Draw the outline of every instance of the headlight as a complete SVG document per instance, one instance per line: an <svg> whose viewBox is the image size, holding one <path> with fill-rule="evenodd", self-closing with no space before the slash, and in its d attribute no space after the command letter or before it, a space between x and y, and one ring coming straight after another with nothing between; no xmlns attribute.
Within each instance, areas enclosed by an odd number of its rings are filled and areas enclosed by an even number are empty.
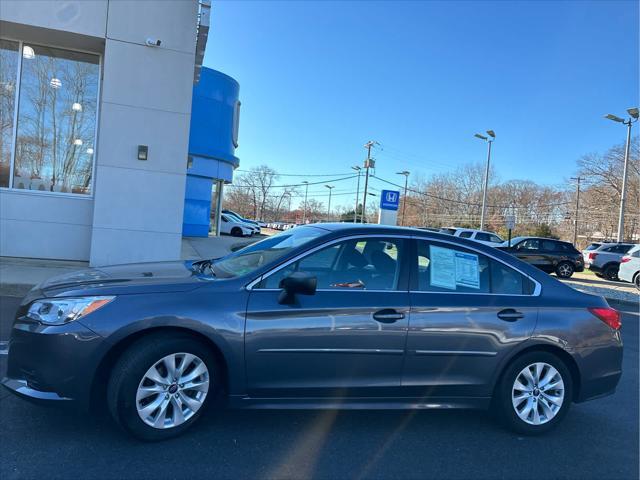
<svg viewBox="0 0 640 480"><path fill-rule="evenodd" d="M116 298L113 296L94 296L92 297L45 299L37 300L30 306L27 317L47 325L62 325L87 315L97 310Z"/></svg>

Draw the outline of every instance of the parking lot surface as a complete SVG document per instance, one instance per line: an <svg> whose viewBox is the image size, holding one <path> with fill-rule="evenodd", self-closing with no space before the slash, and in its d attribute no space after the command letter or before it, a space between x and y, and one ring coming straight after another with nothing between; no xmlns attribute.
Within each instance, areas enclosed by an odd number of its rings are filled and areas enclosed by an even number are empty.
<svg viewBox="0 0 640 480"><path fill-rule="evenodd" d="M550 434L538 437L521 437L504 430L492 421L489 413L469 411L230 411L208 414L201 425L179 438L156 444L141 443L126 436L107 417L93 418L81 413L32 405L0 390L0 479L5 480L23 478L107 479L116 478L156 479L173 478L395 478L422 478L470 479L499 478L538 479L638 479L638 401L638 306L613 305L624 311L623 336L625 344L624 373L617 391L613 396L573 406L563 424ZM8 339L11 320L20 299L13 297L0 297L0 342ZM0 354L0 374L5 375L7 357Z"/></svg>

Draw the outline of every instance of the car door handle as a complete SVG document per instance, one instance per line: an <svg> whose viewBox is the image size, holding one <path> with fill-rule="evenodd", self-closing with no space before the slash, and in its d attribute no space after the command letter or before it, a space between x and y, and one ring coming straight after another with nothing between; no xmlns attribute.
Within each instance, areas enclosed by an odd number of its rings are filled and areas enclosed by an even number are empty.
<svg viewBox="0 0 640 480"><path fill-rule="evenodd" d="M405 318L404 313L400 313L393 309L384 309L374 313L373 316L374 320L383 323L393 323L397 321Z"/></svg>
<svg viewBox="0 0 640 480"><path fill-rule="evenodd" d="M524 317L524 313L517 311L518 310L507 308L509 309L504 309L498 312L497 314L498 318L499 318L506 321L511 321L509 322L515 321Z"/></svg>

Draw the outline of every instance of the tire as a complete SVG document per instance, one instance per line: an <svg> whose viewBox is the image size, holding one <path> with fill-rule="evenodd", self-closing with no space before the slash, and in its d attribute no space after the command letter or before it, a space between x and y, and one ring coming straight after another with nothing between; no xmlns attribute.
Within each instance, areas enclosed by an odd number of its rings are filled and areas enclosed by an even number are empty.
<svg viewBox="0 0 640 480"><path fill-rule="evenodd" d="M496 413L506 427L520 434L529 435L535 435L544 433L552 429L560 423L569 410L573 396L573 384L571 374L564 362L556 356L547 352L530 352L516 359L507 367L496 389L494 396L494 406ZM520 381L519 385L528 386L523 381L523 372L531 367L530 373L536 371L536 365L543 365L540 376L537 380L547 381L546 374L556 372L548 383L558 385L558 390L547 390L546 394L538 389L540 384L531 388L531 396L527 391L516 388L516 380ZM520 400L513 399L520 396ZM560 398L560 405L556 404ZM547 399L552 397L553 401ZM541 423L536 424L536 420Z"/></svg>
<svg viewBox="0 0 640 480"><path fill-rule="evenodd" d="M604 278L611 281L618 281L618 276L619 266L617 265L608 265L603 271Z"/></svg>
<svg viewBox="0 0 640 480"><path fill-rule="evenodd" d="M599 278L604 278L604 275L601 273L595 273L595 275Z"/></svg>
<svg viewBox="0 0 640 480"><path fill-rule="evenodd" d="M241 237L242 235L242 230L238 227L233 227L231 231L231 235L237 237Z"/></svg>
<svg viewBox="0 0 640 480"><path fill-rule="evenodd" d="M570 262L565 261L559 263L556 267L555 271L556 275L560 278L570 278L575 271L575 266Z"/></svg>
<svg viewBox="0 0 640 480"><path fill-rule="evenodd" d="M640 291L640 272L637 272L634 279L634 283L637 289Z"/></svg>
<svg viewBox="0 0 640 480"><path fill-rule="evenodd" d="M113 368L107 389L107 403L111 415L122 428L130 434L144 441L159 441L178 436L197 422L210 403L215 400L221 390L218 379L222 378L219 367L214 356L208 347L188 335L159 333L150 335L132 344L121 356ZM166 358L175 359L173 363L177 370L187 366L182 377L188 381L182 384L165 378L168 372L161 360ZM152 370L168 383L162 387L147 376ZM146 398L137 399L140 388L159 389L158 393L146 394ZM153 405L158 407L147 412L146 421L138 410ZM199 384L193 389L182 389L187 382L191 385ZM158 423L154 427L146 422L153 422L154 412ZM192 379L187 378L192 374L200 374ZM176 406L180 405L181 419ZM184 365L181 363L189 359L190 363ZM185 355L195 356L194 360ZM164 416L160 415L164 406Z"/></svg>

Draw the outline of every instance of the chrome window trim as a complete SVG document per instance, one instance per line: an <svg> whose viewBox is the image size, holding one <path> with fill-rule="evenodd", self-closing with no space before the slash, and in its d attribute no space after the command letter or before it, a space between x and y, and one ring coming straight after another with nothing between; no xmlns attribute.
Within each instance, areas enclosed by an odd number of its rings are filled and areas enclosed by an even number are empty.
<svg viewBox="0 0 640 480"><path fill-rule="evenodd" d="M358 234L338 238L327 242L299 254L289 260L258 277L246 285L245 288L250 291L259 283L263 280L276 273L287 266L321 249L339 242L362 238L388 238L405 240L413 238L409 235L369 234ZM360 290L352 289L337 289L318 289L315 291L355 291L362 292L366 291L371 292L394 292L407 293L407 290L368 290L364 289ZM256 289L262 291L280 291L280 289Z"/></svg>
<svg viewBox="0 0 640 480"><path fill-rule="evenodd" d="M338 238L322 244L299 254L248 283L245 287L247 291L252 291L256 285L266 278L276 273L280 270L304 257L313 253L321 249L339 242L355 239L364 238L385 238L400 239L404 240L411 239L449 244L457 247L469 250L497 261L522 275L534 283L535 286L533 294L509 294L474 292L448 292L417 290L408 289L409 293L420 293L454 295L479 295L502 296L525 297L535 297L540 296L542 289L541 284L535 279L529 275L515 267L491 254L477 249L472 246L460 245L456 242L444 239L438 239L408 234L409 235L369 234L357 234ZM405 290L368 290L364 289L360 290L352 289L319 289L316 291L328 291L335 292L337 291L391 293L408 293ZM262 291L280 291L280 289L255 289Z"/></svg>

